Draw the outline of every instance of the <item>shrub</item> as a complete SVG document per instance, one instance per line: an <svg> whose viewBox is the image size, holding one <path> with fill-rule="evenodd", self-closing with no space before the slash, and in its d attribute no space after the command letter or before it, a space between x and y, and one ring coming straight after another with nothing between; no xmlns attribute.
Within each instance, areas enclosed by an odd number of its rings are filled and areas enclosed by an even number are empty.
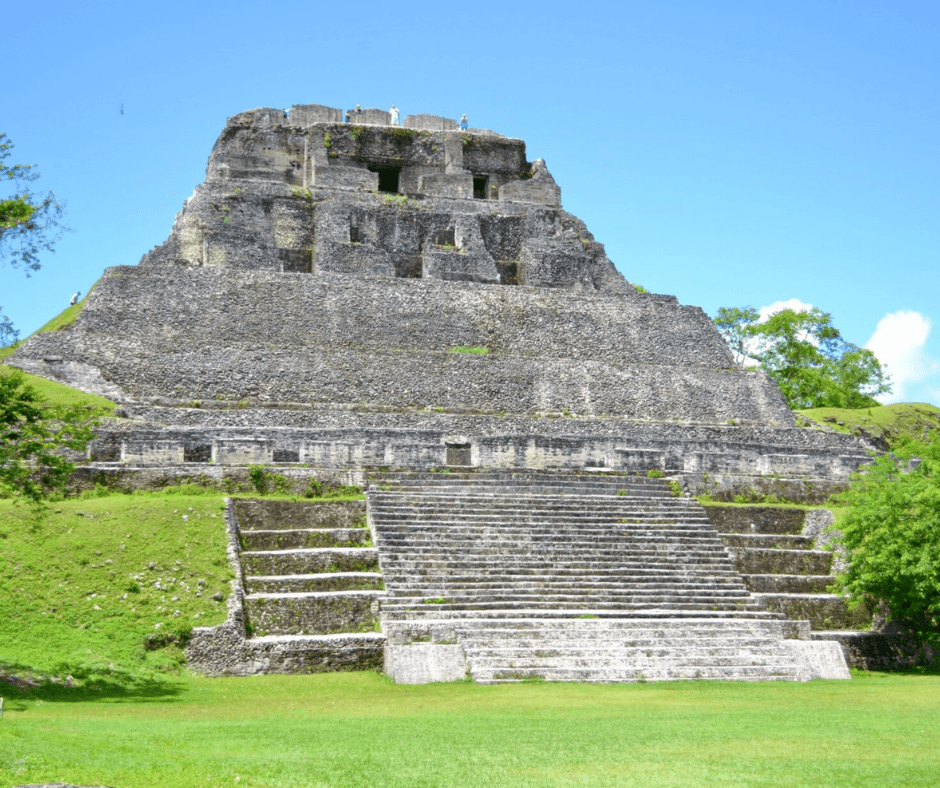
<svg viewBox="0 0 940 788"><path fill-rule="evenodd" d="M838 585L849 596L852 607L862 603L873 610L881 600L889 606L889 619L924 640L940 646L940 440L935 439L929 443L910 443L893 454L883 456L854 476L849 490L839 496L850 508L839 524L840 535L835 539L846 547L849 561L848 570L836 580Z"/></svg>

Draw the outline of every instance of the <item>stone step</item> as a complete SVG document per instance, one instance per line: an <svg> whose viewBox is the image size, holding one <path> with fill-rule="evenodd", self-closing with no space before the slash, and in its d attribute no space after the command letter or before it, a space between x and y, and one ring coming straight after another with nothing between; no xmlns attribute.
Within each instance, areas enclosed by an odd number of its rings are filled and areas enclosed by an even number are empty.
<svg viewBox="0 0 940 788"><path fill-rule="evenodd" d="M251 637L245 641L245 649L249 664L248 673L312 673L346 671L382 671L385 637L379 632L370 631L355 633L338 633L323 635L271 635Z"/></svg>
<svg viewBox="0 0 940 788"><path fill-rule="evenodd" d="M419 567L403 567L383 561L382 571L389 589L435 589L447 587L456 574L466 578L462 583L472 583L476 577L483 580L502 575L525 578L527 569L529 579L541 578L555 582L577 581L578 576L585 572L595 573L600 570L587 561L582 565L568 563L557 570L541 561L535 561L528 565L502 563L496 566L487 566L485 562L476 566L451 562L444 565L442 561ZM649 566L647 577L657 584L683 588L687 580L697 586L708 585L717 572L706 565L689 566L681 564ZM729 582L713 583L715 588L738 588L746 590L738 575L731 570L720 567L721 571L718 575ZM623 585L640 584L631 570L622 573L623 582L618 582L617 576L612 574L604 581L594 581L595 586L602 582L607 587L617 587ZM334 571L375 571L376 567L369 569L351 569L339 567ZM252 574L305 574L300 572L257 572ZM507 587L515 589L515 584L507 579ZM319 570L305 573L319 574ZM630 569L617 564L620 569Z"/></svg>
<svg viewBox="0 0 940 788"><path fill-rule="evenodd" d="M829 586L835 582L835 576L829 575L774 575L752 574L742 576L748 589L752 592L801 594L811 594L826 593Z"/></svg>
<svg viewBox="0 0 940 788"><path fill-rule="evenodd" d="M383 530L379 539L384 554L398 550L417 551L462 551L469 549L488 554L504 548L514 551L531 550L595 551L599 553L620 552L627 548L633 551L650 551L660 553L676 553L683 549L703 554L718 555L728 555L724 547L718 540L699 535L682 538L674 536L660 536L653 534L624 535L620 534L600 534L590 537L548 533L520 533L512 535L497 533L484 535L457 533L417 534L395 533L389 534Z"/></svg>
<svg viewBox="0 0 940 788"><path fill-rule="evenodd" d="M505 500L518 503L526 500L536 503L549 504L554 500L560 504L580 499L599 505L624 501L649 504L656 502L673 502L677 505L690 504L690 499L676 496L666 488L610 488L584 487L576 489L564 486L552 487L512 487L495 484L473 488L457 485L442 485L432 488L387 488L369 489L366 500L380 502L396 498L403 501L434 501L451 500L462 501L473 500L483 504Z"/></svg>
<svg viewBox="0 0 940 788"><path fill-rule="evenodd" d="M531 508L557 509L562 510L575 508L579 503L587 508L603 511L626 507L634 507L641 510L660 508L665 510L700 511L696 502L690 499L672 497L654 498L647 496L597 496L577 494L555 495L469 494L453 491L437 493L368 493L369 510L382 510L409 507L424 509L443 508L478 509L483 511L510 508L520 509Z"/></svg>
<svg viewBox="0 0 940 788"><path fill-rule="evenodd" d="M544 658L577 657L586 653L611 654L633 651L639 654L682 650L717 653L726 656L740 654L742 650L767 650L771 644L774 651L778 651L779 642L759 633L746 632L736 635L717 634L711 635L689 635L677 632L653 634L644 630L602 638L587 638L555 632L550 637L508 636L504 634L489 638L485 630L468 634L461 643L469 657L525 657L533 655Z"/></svg>
<svg viewBox="0 0 940 788"><path fill-rule="evenodd" d="M591 602L602 603L606 605L617 604L632 605L640 601L645 607L654 602L672 603L678 601L686 601L692 604L720 603L725 604L745 603L752 604L754 598L746 591L740 590L714 591L710 589L687 589L675 588L670 590L654 589L647 591L626 591L610 590L598 593L583 593L567 594L553 590L537 591L517 591L497 593L459 593L451 591L446 596L434 596L427 594L408 596L390 593L384 608L389 609L397 607L432 604L437 604L442 610L452 605L464 608L472 605L498 606L500 602L506 606L542 606L550 604L557 606L585 608ZM761 607L754 602L755 609Z"/></svg>
<svg viewBox="0 0 940 788"><path fill-rule="evenodd" d="M292 550L253 552L241 552L241 561L245 574L253 575L317 574L331 572L362 572L375 571L379 569L378 551L374 548L311 548Z"/></svg>
<svg viewBox="0 0 940 788"><path fill-rule="evenodd" d="M318 574L301 574L245 577L245 589L247 593L321 592L328 591L373 590L384 590L384 581L380 572L333 572Z"/></svg>
<svg viewBox="0 0 940 788"><path fill-rule="evenodd" d="M413 558L406 553L401 556L382 553L382 571L390 576L418 573L466 572L474 568L480 573L530 570L556 575L559 571L598 572L621 569L648 573L652 571L685 571L700 577L715 570L725 574L733 573L734 569L725 556L698 557L692 555L670 556L664 554L644 553L622 554L612 559L606 557L602 560L593 556L566 558L554 556L548 564L545 555L520 555L508 556L500 554L480 558L476 556ZM252 574L290 574L295 572L254 571L253 566L278 565L280 561L288 562L307 560L300 556L268 552L250 554L249 567ZM345 569L337 562L335 571L370 571L350 566L357 558L340 556L335 560L348 562ZM258 564L266 558L271 564ZM294 555L306 551L289 551Z"/></svg>
<svg viewBox="0 0 940 788"><path fill-rule="evenodd" d="M233 499L233 505L240 531L292 528L352 528L364 526L366 514L366 501L300 501L261 499Z"/></svg>
<svg viewBox="0 0 940 788"><path fill-rule="evenodd" d="M319 635L340 632L355 632L373 629L378 618L380 600L383 592L377 591L344 591L340 592L298 593L255 593L246 595L245 600L247 618L253 632L262 635Z"/></svg>
<svg viewBox="0 0 940 788"><path fill-rule="evenodd" d="M741 574L793 574L826 575L830 573L833 554L827 551L733 548L727 550L734 556L735 566Z"/></svg>
<svg viewBox="0 0 940 788"><path fill-rule="evenodd" d="M721 536L722 543L729 547L760 549L813 550L814 537L808 536L765 534L726 534Z"/></svg>
<svg viewBox="0 0 940 788"><path fill-rule="evenodd" d="M241 531L240 538L243 550L250 551L281 550L302 548L371 546L371 532L366 528L336 528L334 529L305 529Z"/></svg>
<svg viewBox="0 0 940 788"><path fill-rule="evenodd" d="M661 598L628 600L615 599L611 601L595 598L579 600L532 600L496 599L486 602L473 602L458 600L452 604L447 603L432 605L382 604L381 613L391 620L400 620L412 617L447 617L454 613L497 611L551 611L561 606L582 611L583 615L590 617L589 611L619 611L622 616L638 611L707 612L722 612L748 614L759 612L764 609L760 604L747 600L727 601L708 599L699 602L694 599L661 597Z"/></svg>
<svg viewBox="0 0 940 788"><path fill-rule="evenodd" d="M862 605L853 610L849 609L845 599L835 594L820 593L816 594L756 593L752 597L767 610L781 613L790 618L809 620L813 630L823 631L828 630L844 630L859 629L871 625L872 612Z"/></svg>
<svg viewBox="0 0 940 788"><path fill-rule="evenodd" d="M805 519L805 509L799 508L750 506L746 507L711 505L707 505L705 509L715 528L722 533L763 534L788 534L797 535L801 534Z"/></svg>
<svg viewBox="0 0 940 788"><path fill-rule="evenodd" d="M570 543L546 541L519 541L493 540L483 543L479 540L468 540L464 543L447 540L409 542L405 540L390 543L381 538L379 542L384 560L401 557L424 561L439 557L446 557L464 561L469 559L501 556L509 560L522 557L541 556L549 557L568 556L574 559L590 558L625 561L633 559L652 559L680 562L687 558L697 563L701 560L731 562L724 548L706 543L693 544L644 542L638 540L621 543L600 542Z"/></svg>
<svg viewBox="0 0 940 788"><path fill-rule="evenodd" d="M716 542L722 539L706 521L687 518L652 517L643 518L613 517L607 519L592 517L540 517L534 515L516 518L503 516L495 517L478 517L474 515L467 515L440 517L395 517L375 516L372 523L380 523L384 529L408 533L416 530L476 533L490 531L542 532L548 530L596 533L644 531L709 534Z"/></svg>
<svg viewBox="0 0 940 788"><path fill-rule="evenodd" d="M475 670L506 668L591 669L622 668L628 665L659 667L705 666L716 667L738 666L742 665L779 667L782 658L789 662L788 656L776 644L765 640L762 644L751 644L743 655L741 647L722 646L717 643L711 646L688 646L676 644L670 646L633 648L568 648L556 654L554 649L533 649L524 647L501 649L464 649Z"/></svg>
<svg viewBox="0 0 940 788"><path fill-rule="evenodd" d="M652 593L670 591L677 587L677 581L666 582L658 579L647 582L629 582L619 578L612 578L608 580L574 581L558 580L550 578L534 580L530 578L514 580L493 581L490 576L456 582L450 577L436 596L445 595L451 593L497 591L510 587L515 591L567 591L581 593L588 593L610 589L620 592L645 591ZM737 577L716 579L706 577L692 580L683 579L681 585L683 589L725 590L746 594L749 590ZM396 584L396 591L390 592L394 595L403 595L408 584ZM365 575L370 573L355 573Z"/></svg>
<svg viewBox="0 0 940 788"><path fill-rule="evenodd" d="M420 622L389 622L387 629L392 634L417 630L431 633L442 628L449 631L448 639L458 636L476 637L483 633L492 636L562 638L576 632L579 637L614 638L621 633L635 637L654 632L657 636L734 637L757 635L777 640L798 633L801 638L809 633L809 628L801 629L796 622L783 620L779 615L763 612L744 615L731 615L726 612L707 612L695 611L684 617L673 613L663 616L644 612L619 615L610 611L598 611L597 618L585 617L583 610L568 610L558 609L550 615L530 616L509 616L495 615L491 612L477 616L461 615L460 620L438 619L426 619Z"/></svg>
<svg viewBox="0 0 940 788"><path fill-rule="evenodd" d="M563 609L556 606L506 607L495 608L477 607L464 609L455 606L442 611L439 605L417 605L402 609L382 605L382 622L456 621L484 617L499 619L525 618L534 619L559 618L566 619L575 618L588 619L608 617L614 618L633 617L643 615L653 618L673 617L686 618L697 615L710 617L720 615L750 618L763 615L770 619L785 619L782 614L752 606L745 607L713 605L698 606L677 604L673 605L652 602L644 606L625 607L620 605L567 608Z"/></svg>
<svg viewBox="0 0 940 788"><path fill-rule="evenodd" d="M801 681L807 679L799 667L791 662L777 667L741 665L736 667L723 667L711 668L707 666L622 668L606 670L597 670L589 668L555 669L537 668L509 670L504 668L475 671L471 669L471 677L475 683L482 684L515 683L534 680L541 680L553 682L592 683L635 683L688 680L755 681Z"/></svg>
<svg viewBox="0 0 940 788"><path fill-rule="evenodd" d="M552 523L575 526L641 525L645 524L662 525L674 524L702 529L719 536L706 519L693 512L655 508L647 510L639 510L626 507L592 511L585 508L559 509L540 509L532 506L517 510L492 508L486 511L477 508L465 510L444 507L428 508L423 509L401 507L394 509L372 510L372 521L393 524L401 523L414 524L451 524L462 523L468 526L495 524L507 524L522 527Z"/></svg>

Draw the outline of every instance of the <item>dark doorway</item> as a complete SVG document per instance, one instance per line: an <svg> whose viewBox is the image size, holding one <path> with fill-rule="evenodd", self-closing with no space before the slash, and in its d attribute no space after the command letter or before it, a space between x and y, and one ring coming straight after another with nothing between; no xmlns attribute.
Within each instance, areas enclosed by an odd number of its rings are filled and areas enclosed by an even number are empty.
<svg viewBox="0 0 940 788"><path fill-rule="evenodd" d="M455 228L446 228L448 229L439 230L434 234L433 243L438 246L455 246Z"/></svg>
<svg viewBox="0 0 940 788"><path fill-rule="evenodd" d="M399 178L401 167L390 167L373 165L368 167L369 170L378 174L378 190L381 192L398 194L399 190Z"/></svg>
<svg viewBox="0 0 940 788"><path fill-rule="evenodd" d="M487 199L487 184L488 178L485 176L473 176L473 195L475 199Z"/></svg>
<svg viewBox="0 0 940 788"><path fill-rule="evenodd" d="M362 238L360 234L360 230L358 226L354 226L350 225L350 243L362 243Z"/></svg>
<svg viewBox="0 0 940 788"><path fill-rule="evenodd" d="M207 463L211 462L212 452L212 448L211 444L204 444L200 445L184 445L184 462L189 463L193 462L200 463Z"/></svg>

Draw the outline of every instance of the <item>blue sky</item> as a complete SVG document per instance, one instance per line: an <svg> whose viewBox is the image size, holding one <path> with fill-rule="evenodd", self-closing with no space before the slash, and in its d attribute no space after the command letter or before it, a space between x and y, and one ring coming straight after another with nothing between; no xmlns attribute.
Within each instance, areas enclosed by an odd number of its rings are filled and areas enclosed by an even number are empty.
<svg viewBox="0 0 940 788"><path fill-rule="evenodd" d="M169 234L175 214L203 177L209 153L228 116L253 107L316 103L345 108L356 104L470 118L471 124L526 139L529 158L543 157L562 189L563 207L583 219L627 279L713 313L720 307L799 302L828 310L848 341L873 347L896 381L894 400L940 402L940 3L911 1L669 2L493 3L319 3L165 2L151 4L53 3L16 5L4 11L7 74L0 103L0 128L16 143L15 161L40 164L40 185L67 200L70 232L34 276L0 266L0 304L25 336L62 309L75 289L85 292L107 266L132 264Z"/></svg>

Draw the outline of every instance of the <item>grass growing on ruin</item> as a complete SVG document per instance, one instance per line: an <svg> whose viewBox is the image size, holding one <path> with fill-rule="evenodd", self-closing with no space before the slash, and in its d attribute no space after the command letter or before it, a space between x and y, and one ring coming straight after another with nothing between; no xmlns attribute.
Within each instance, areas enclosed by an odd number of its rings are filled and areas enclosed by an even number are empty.
<svg viewBox="0 0 940 788"><path fill-rule="evenodd" d="M928 432L940 430L940 408L925 403L897 403L880 407L857 409L824 408L796 411L820 425L843 433L858 434L862 431L874 436L884 438L890 448L906 440L924 441Z"/></svg>
<svg viewBox="0 0 940 788"><path fill-rule="evenodd" d="M143 681L155 671L172 671L180 666L185 636L193 625L212 625L224 621L226 605L212 596L228 597L231 572L226 556L227 539L220 495L137 494L57 501L40 513L25 505L0 500L0 673L76 679L93 685Z"/></svg>
<svg viewBox="0 0 940 788"><path fill-rule="evenodd" d="M29 385L35 389L44 402L50 405L67 407L80 406L97 409L106 415L112 413L116 406L114 402L98 395L86 393L61 383L28 373L23 372ZM1 375L4 370L0 370Z"/></svg>
<svg viewBox="0 0 940 788"><path fill-rule="evenodd" d="M30 699L6 691L6 713L0 724L0 782L5 785L58 781L89 785L189 787L211 785L368 788L454 786L595 786L935 786L940 763L935 731L940 727L940 675L857 674L848 682L775 683L693 682L633 685L526 684L488 687L464 683L398 687L371 673L219 679L190 678L129 693L66 690Z"/></svg>
<svg viewBox="0 0 940 788"><path fill-rule="evenodd" d="M489 348L480 346L458 346L451 348L449 352L463 354L486 355L490 353Z"/></svg>

